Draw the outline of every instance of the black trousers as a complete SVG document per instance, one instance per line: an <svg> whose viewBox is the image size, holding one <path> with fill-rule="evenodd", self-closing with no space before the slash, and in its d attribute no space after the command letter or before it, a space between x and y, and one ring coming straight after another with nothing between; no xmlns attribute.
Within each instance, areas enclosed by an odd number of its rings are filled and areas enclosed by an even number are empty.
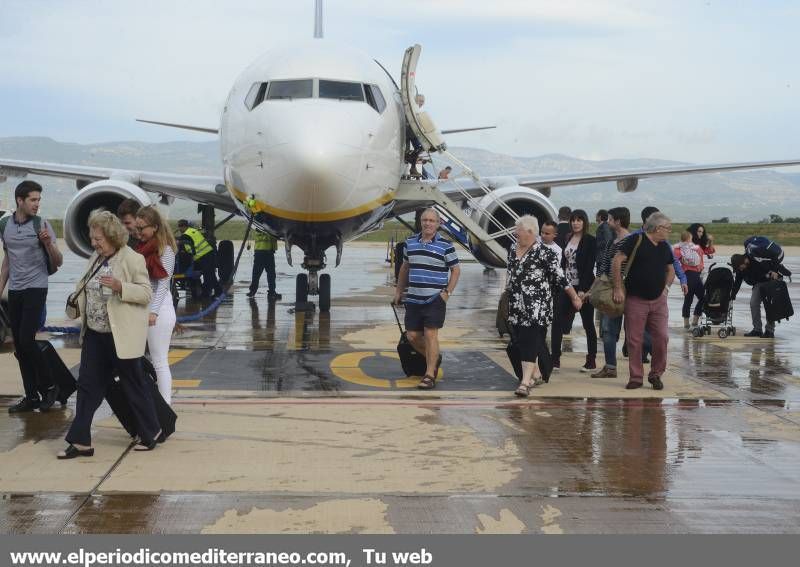
<svg viewBox="0 0 800 567"><path fill-rule="evenodd" d="M254 252L253 267L250 288L250 292L254 293L258 288L261 275L264 270L267 274L268 288L269 292L276 292L276 278L275 255L275 251L271 250L258 250Z"/></svg>
<svg viewBox="0 0 800 567"><path fill-rule="evenodd" d="M588 353L591 356L596 356L597 352L597 335L594 322L594 307L587 300L579 312L581 317L583 327L586 333ZM552 326L551 349L553 358L557 360L560 358L562 350L563 325L558 324L558 320L555 320ZM557 311L557 319L560 318L562 322L568 317L574 317L575 311L567 294L561 291L559 299L559 307Z"/></svg>
<svg viewBox="0 0 800 567"><path fill-rule="evenodd" d="M546 338L546 327L538 325L529 326L513 325L514 339L520 354L521 361L528 362L536 362L539 354L545 346Z"/></svg>
<svg viewBox="0 0 800 567"><path fill-rule="evenodd" d="M48 292L47 288L30 288L23 290L9 290L8 299L8 313L26 398L33 401L37 400L54 385L52 373L41 354L35 342L36 333L40 326Z"/></svg>
<svg viewBox="0 0 800 567"><path fill-rule="evenodd" d="M212 251L194 262L195 267L202 273L202 296L207 297L213 293L219 295L222 290L217 278L216 267L216 253Z"/></svg>
<svg viewBox="0 0 800 567"><path fill-rule="evenodd" d="M699 316L702 311L702 305L704 294L704 287L700 273L694 271L684 270L687 278L688 291L684 299L682 310L682 317L688 318L690 313L693 298L697 297L697 303L694 309L694 315Z"/></svg>
<svg viewBox="0 0 800 567"><path fill-rule="evenodd" d="M75 417L65 438L68 443L75 443L87 446L91 445L91 426L95 412L103 402L107 389L115 374L114 369L119 371L120 385L131 407L138 428L137 433L141 441L146 444L154 440L160 429L152 395L141 365L141 358L129 359L118 359L112 333L99 333L87 328L84 337L81 354Z"/></svg>

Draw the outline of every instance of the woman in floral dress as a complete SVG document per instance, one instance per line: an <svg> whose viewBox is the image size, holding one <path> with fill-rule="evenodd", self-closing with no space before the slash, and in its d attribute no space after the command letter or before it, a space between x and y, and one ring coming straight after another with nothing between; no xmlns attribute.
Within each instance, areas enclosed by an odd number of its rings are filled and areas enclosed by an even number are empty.
<svg viewBox="0 0 800 567"><path fill-rule="evenodd" d="M533 387L542 382L536 365L537 353L546 348L546 331L553 319L553 291L564 289L576 310L580 310L582 303L573 287L568 284L556 253L536 240L539 230L538 221L529 214L518 218L515 229L516 243L511 246L508 259L508 274L506 287L509 298L509 322L512 326L513 334L521 355L523 375L520 385L515 394L521 397L527 397Z"/></svg>

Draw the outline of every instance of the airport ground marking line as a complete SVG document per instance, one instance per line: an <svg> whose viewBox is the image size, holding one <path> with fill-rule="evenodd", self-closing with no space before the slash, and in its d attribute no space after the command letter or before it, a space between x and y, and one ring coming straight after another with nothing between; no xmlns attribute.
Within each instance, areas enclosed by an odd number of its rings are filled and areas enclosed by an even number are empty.
<svg viewBox="0 0 800 567"><path fill-rule="evenodd" d="M88 502L91 498L97 494L100 487L120 465L122 461L132 450L134 443L130 442L126 448L113 464L99 480L84 496L81 502L77 505L73 511L60 527L58 533L63 535L66 528L75 518L81 510Z"/></svg>
<svg viewBox="0 0 800 567"><path fill-rule="evenodd" d="M172 385L173 389L178 388L198 388L203 381L199 379L172 379Z"/></svg>
<svg viewBox="0 0 800 567"><path fill-rule="evenodd" d="M312 399L306 400L288 399L250 400L175 400L174 405L199 406L231 405L235 406L258 405L270 406L291 405L343 405L373 407L378 406L437 407L459 407L490 408L531 407L544 409L573 408L635 407L654 408L668 407L687 408L699 408L703 398L675 404L671 403L664 405L664 401L671 401L676 398L654 398L613 398L589 401L582 399L552 401L545 398L539 398L527 400L468 401L434 400L405 401L401 400L344 400L340 399L324 400ZM713 399L714 404L732 405L739 402L735 400L721 400Z"/></svg>

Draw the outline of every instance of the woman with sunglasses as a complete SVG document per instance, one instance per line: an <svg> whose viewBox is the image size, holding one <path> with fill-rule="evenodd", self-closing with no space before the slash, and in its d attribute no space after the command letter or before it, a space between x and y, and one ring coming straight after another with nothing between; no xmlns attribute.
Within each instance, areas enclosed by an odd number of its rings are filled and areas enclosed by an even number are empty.
<svg viewBox="0 0 800 567"><path fill-rule="evenodd" d="M176 315L170 291L170 285L175 263L175 251L177 247L175 239L158 210L153 206L140 208L136 214L136 225L139 242L136 250L144 256L153 293L149 308L149 325L147 335L147 343L154 368L156 372L159 392L167 403L171 405L172 378L168 360L168 355L172 333L176 322Z"/></svg>

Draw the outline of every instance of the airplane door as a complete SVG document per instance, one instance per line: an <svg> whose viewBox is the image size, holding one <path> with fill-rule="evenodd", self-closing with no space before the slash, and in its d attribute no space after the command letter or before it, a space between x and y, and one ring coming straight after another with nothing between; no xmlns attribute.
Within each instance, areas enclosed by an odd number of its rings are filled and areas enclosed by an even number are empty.
<svg viewBox="0 0 800 567"><path fill-rule="evenodd" d="M415 77L416 68L422 48L418 43L407 49L404 55L401 74L401 86L400 90L403 107L407 123L426 151L444 151L446 147L445 141L428 114L417 105L415 98L416 94Z"/></svg>

